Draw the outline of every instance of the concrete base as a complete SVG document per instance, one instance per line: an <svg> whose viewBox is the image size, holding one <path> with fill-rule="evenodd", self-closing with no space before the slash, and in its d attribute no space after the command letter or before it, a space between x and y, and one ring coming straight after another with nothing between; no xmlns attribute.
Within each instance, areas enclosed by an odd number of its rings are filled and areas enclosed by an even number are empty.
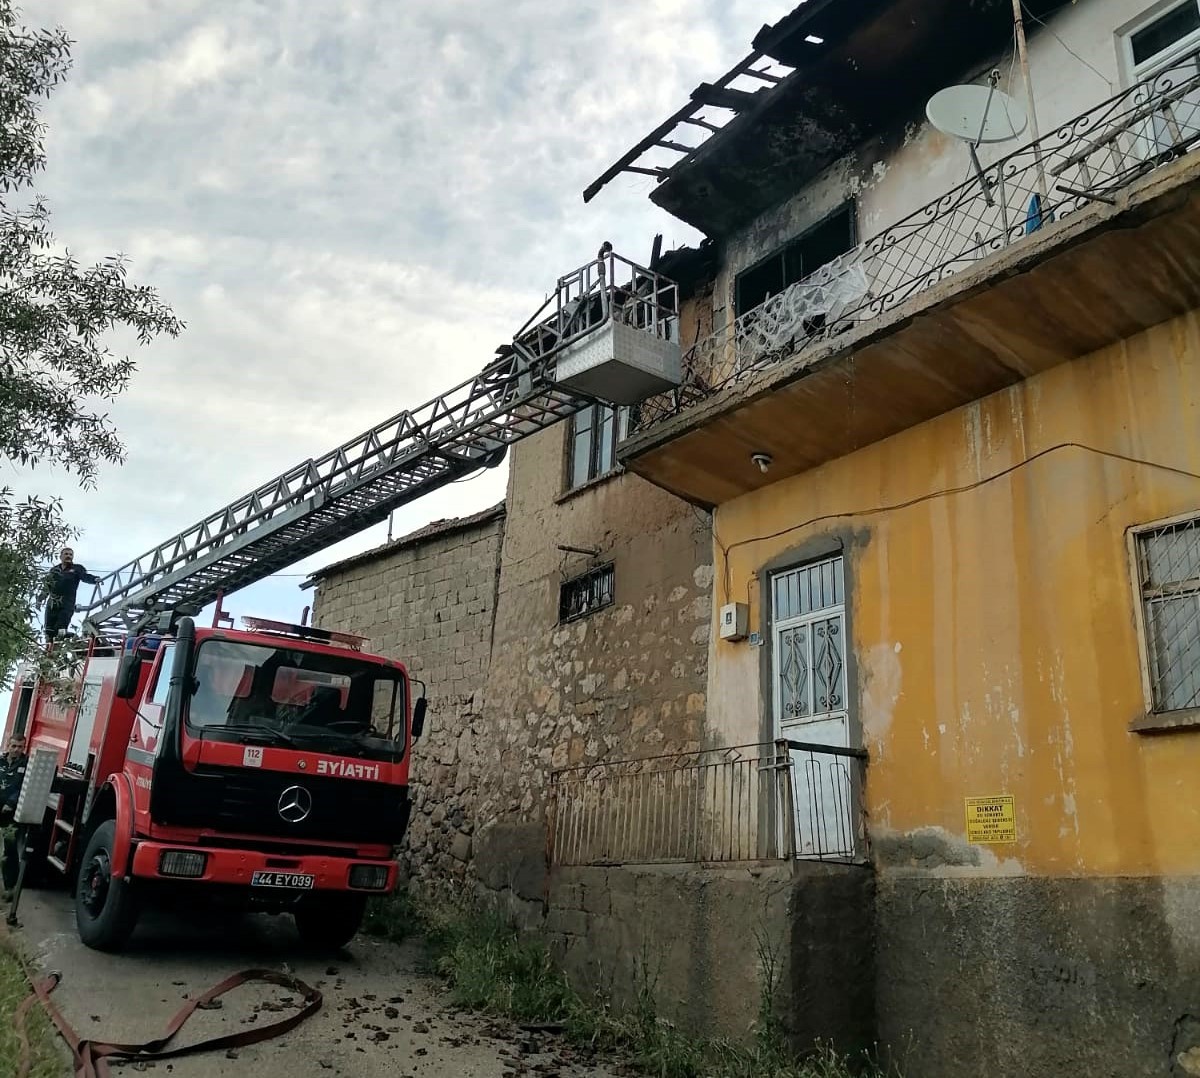
<svg viewBox="0 0 1200 1078"><path fill-rule="evenodd" d="M797 1045L810 1047L815 1039L832 1040L847 1051L868 1046L872 1041L874 975L872 929L873 875L866 869L800 863L716 869L681 866L602 868L556 868L551 875L546 926L554 952L579 990L602 993L620 1007L634 1007L642 993L651 994L659 1014L699 1035L744 1039L752 1034L765 998Z"/></svg>
<svg viewBox="0 0 1200 1078"><path fill-rule="evenodd" d="M877 880L878 1006L880 1038L921 1078L959 1078L967 1074L986 1074L991 1078L1064 1078L1068 1076L1135 1078L1200 1076L1200 879L934 879L883 875Z"/></svg>

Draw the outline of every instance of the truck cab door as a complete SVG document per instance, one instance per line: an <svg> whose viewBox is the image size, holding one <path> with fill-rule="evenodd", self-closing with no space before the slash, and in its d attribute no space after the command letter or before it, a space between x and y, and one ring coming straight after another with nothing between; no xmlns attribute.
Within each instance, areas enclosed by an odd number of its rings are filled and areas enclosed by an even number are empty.
<svg viewBox="0 0 1200 1078"><path fill-rule="evenodd" d="M157 752L169 684L174 644L168 642L158 649L153 670L147 682L143 700L138 708L132 743L141 750L153 754Z"/></svg>

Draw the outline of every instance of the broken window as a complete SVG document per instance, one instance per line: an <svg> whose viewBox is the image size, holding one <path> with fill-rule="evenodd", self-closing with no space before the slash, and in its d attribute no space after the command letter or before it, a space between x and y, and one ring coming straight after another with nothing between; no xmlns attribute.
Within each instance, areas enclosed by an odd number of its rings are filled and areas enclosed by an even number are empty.
<svg viewBox="0 0 1200 1078"><path fill-rule="evenodd" d="M584 409L573 417L569 429L569 451L567 487L573 489L605 474L613 469L616 463L615 446L627 435L629 409L624 407L615 407L597 404Z"/></svg>
<svg viewBox="0 0 1200 1078"><path fill-rule="evenodd" d="M613 604L615 591L615 576L614 567L611 563L596 568L563 583L560 588L559 623L568 622L588 615Z"/></svg>
<svg viewBox="0 0 1200 1078"><path fill-rule="evenodd" d="M1152 525L1134 532L1134 552L1141 603L1141 631L1150 710L1154 712L1176 711L1200 707L1200 517L1191 518Z"/></svg>
<svg viewBox="0 0 1200 1078"><path fill-rule="evenodd" d="M738 275L736 283L736 315L740 316L758 306L771 296L779 294L789 286L802 280L855 246L854 203L848 202L835 212L765 259Z"/></svg>

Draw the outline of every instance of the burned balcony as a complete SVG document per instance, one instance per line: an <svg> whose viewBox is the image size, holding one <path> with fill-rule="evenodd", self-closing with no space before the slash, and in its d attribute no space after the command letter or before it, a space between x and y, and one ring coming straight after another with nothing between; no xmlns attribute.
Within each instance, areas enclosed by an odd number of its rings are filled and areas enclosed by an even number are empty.
<svg viewBox="0 0 1200 1078"><path fill-rule="evenodd" d="M770 481L805 470L1184 312L1200 304L1200 265L1194 255L1200 235L1200 164L1191 152L1200 141L1200 55L1191 54L1171 68L1104 101L1041 139L1022 147L699 342L684 354L681 388L646 401L637 409L619 457L634 471L696 502L711 506L767 483L766 476L743 465L755 450L774 457Z"/></svg>

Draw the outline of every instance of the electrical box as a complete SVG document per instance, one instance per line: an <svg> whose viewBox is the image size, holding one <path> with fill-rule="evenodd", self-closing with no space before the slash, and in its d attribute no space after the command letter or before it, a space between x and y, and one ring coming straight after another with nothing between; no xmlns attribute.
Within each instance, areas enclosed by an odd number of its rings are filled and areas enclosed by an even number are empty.
<svg viewBox="0 0 1200 1078"><path fill-rule="evenodd" d="M719 635L722 640L737 641L744 639L747 635L748 615L748 604L735 602L723 605L720 609L720 622Z"/></svg>

